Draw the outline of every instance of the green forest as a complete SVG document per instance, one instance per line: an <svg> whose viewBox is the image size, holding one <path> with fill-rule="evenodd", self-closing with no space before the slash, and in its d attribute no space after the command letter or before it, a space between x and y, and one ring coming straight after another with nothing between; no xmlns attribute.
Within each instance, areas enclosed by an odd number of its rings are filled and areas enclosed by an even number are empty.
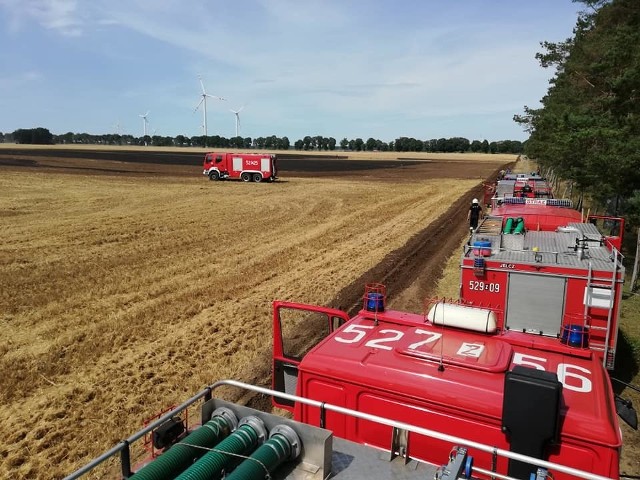
<svg viewBox="0 0 640 480"><path fill-rule="evenodd" d="M140 145L194 147L265 149L286 150L291 149L309 151L332 151L337 148L338 142L334 137L314 136L307 136L296 141L292 145L288 137L278 137L274 135L254 138L241 136L229 138L218 136L198 136L188 137L183 135L169 136L147 135L139 138L131 135L110 134L96 135L69 132L62 135L54 135L47 128L19 129L4 135L0 132L0 141L11 142L22 144L69 144ZM523 152L524 143L516 140L489 141L485 139L472 141L463 137L442 138L423 140L407 137L400 137L388 143L371 137L365 141L361 138L349 139L345 137L339 142L339 148L346 151L387 151L410 152L445 152L504 153L519 154Z"/></svg>
<svg viewBox="0 0 640 480"><path fill-rule="evenodd" d="M585 6L577 20L572 37L558 43L542 42L543 51L535 55L543 68L555 69L548 91L542 100L540 109L525 107L524 114L515 116L514 120L522 125L531 136L525 144L525 153L538 161L543 168L570 182L593 206L608 213L625 215L632 225L640 225L640 2L636 0L573 0Z"/></svg>

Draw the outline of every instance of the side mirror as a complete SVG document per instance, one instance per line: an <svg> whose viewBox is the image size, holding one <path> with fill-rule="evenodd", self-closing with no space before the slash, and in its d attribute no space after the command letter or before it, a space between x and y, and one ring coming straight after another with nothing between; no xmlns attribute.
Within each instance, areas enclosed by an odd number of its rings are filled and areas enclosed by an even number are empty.
<svg viewBox="0 0 640 480"><path fill-rule="evenodd" d="M624 399L617 395L616 394L615 399L616 411L620 418L632 428L637 431L638 425L637 413L634 408L631 401Z"/></svg>

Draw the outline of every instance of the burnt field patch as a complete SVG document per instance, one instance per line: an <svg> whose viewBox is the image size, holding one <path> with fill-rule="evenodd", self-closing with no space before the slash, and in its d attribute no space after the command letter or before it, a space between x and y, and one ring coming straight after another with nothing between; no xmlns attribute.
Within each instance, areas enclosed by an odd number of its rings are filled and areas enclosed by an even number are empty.
<svg viewBox="0 0 640 480"><path fill-rule="evenodd" d="M50 149L9 148L0 150L0 169L25 169L45 172L50 171L63 173L125 175L183 176L188 177L201 175L203 152L175 152L112 150ZM504 158L496 158L495 162L471 160L450 160L437 158L413 159L386 159L382 158L355 160L339 155L318 156L299 153L278 154L279 177L330 177L334 176L373 179L392 179L398 181L417 180L433 178L485 178L504 163Z"/></svg>

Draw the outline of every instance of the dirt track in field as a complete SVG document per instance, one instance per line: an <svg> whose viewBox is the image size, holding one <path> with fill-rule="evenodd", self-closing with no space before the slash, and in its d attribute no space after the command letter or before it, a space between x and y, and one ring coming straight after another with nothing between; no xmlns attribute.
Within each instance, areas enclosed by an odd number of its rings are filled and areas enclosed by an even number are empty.
<svg viewBox="0 0 640 480"><path fill-rule="evenodd" d="M254 383L266 382L269 374L268 341L261 331L269 306L254 304L254 297L312 301L352 311L359 306L364 283L375 280L386 283L393 308L422 312L422 299L431 293L450 254L458 248L467 228L465 218L470 199L479 194L480 184L503 167L504 157L496 161L399 161L285 157L280 163L280 185L245 185L235 182L212 183L201 175L200 154L182 154L126 152L21 151L0 150L0 174L8 172L8 193L16 196L0 213L15 234L0 252L0 266L15 274L0 301L10 302L11 292L16 298L10 313L0 320L16 337L0 355L25 361L18 369L6 361L13 377L2 379L2 385L13 385L1 394L8 402L6 417L0 419L8 443L0 446L0 472L18 472L14 478L60 478L59 471L67 473L139 427L137 421L159 408L145 403L150 396L164 407L168 397L182 400L196 390L183 388L189 379L198 389L218 375L240 372L236 378ZM234 256L209 267L203 242L217 233L223 239L250 232L250 225L230 216L236 223L229 232L212 221L202 222L203 202L225 199L230 206L247 198L264 206L275 193L310 201L308 205L291 204L272 226L287 232L291 241L286 246L266 231L257 240L281 253L276 260L259 255L239 265ZM317 290L302 289L295 275L302 264L289 264L287 255L303 257ZM217 291L217 298L206 298L207 288L228 265L230 284ZM366 198L366 216L354 215L348 207L356 203L349 195ZM246 349L253 359L248 369L238 365L237 349ZM139 237L158 242L172 252L148 249L149 245L136 241ZM391 210L391 224L380 225L380 204ZM446 196L461 184L463 178L466 191L458 200ZM341 186L323 195L312 192L333 184L333 176ZM428 216L428 208L430 195L441 200ZM332 217L340 218L339 228L325 229ZM244 324L225 332L226 319ZM212 334L212 343L203 344L203 331ZM354 275L345 272L351 263L359 263ZM134 342L139 336L147 340L142 349ZM249 403L260 406L264 400L255 396ZM402 231L417 233L398 240ZM33 258L40 251L49 253L42 259ZM329 197L335 190L344 195L336 199ZM157 322L169 310L169 321ZM227 369L212 363L218 357ZM75 308L89 312L76 317ZM61 217L56 206L67 207ZM179 263L169 264L174 252ZM58 196L58 186L69 191ZM40 239L30 233L47 233ZM179 379L181 371L191 377Z"/></svg>

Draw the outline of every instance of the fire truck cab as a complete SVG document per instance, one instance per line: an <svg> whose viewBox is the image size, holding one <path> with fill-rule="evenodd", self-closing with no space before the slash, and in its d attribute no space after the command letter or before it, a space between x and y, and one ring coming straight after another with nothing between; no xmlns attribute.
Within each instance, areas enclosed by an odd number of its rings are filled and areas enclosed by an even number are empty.
<svg viewBox="0 0 640 480"><path fill-rule="evenodd" d="M453 314L437 303L424 315L386 310L386 293L375 286L373 297L370 289L366 292L362 310L352 318L340 310L286 302L274 302L273 389L375 415L380 415L451 435L462 435L474 441L613 478L617 477L621 440L613 393L603 364L596 356L572 349L545 337L524 339L498 329L495 315L490 310L471 307ZM274 399L275 405L293 412L295 420L329 429L338 437L387 450L403 452L408 457L436 464L450 449L450 442L415 436L411 433L313 406ZM475 464L492 471L524 479L536 470L530 465L484 453L475 458ZM568 478L560 472L555 478Z"/></svg>
<svg viewBox="0 0 640 480"><path fill-rule="evenodd" d="M534 172L530 174L507 174L494 185L486 184L484 188L485 197L497 198L499 199L512 197L521 198L553 198L551 187L545 178ZM487 202L489 206L490 201Z"/></svg>

